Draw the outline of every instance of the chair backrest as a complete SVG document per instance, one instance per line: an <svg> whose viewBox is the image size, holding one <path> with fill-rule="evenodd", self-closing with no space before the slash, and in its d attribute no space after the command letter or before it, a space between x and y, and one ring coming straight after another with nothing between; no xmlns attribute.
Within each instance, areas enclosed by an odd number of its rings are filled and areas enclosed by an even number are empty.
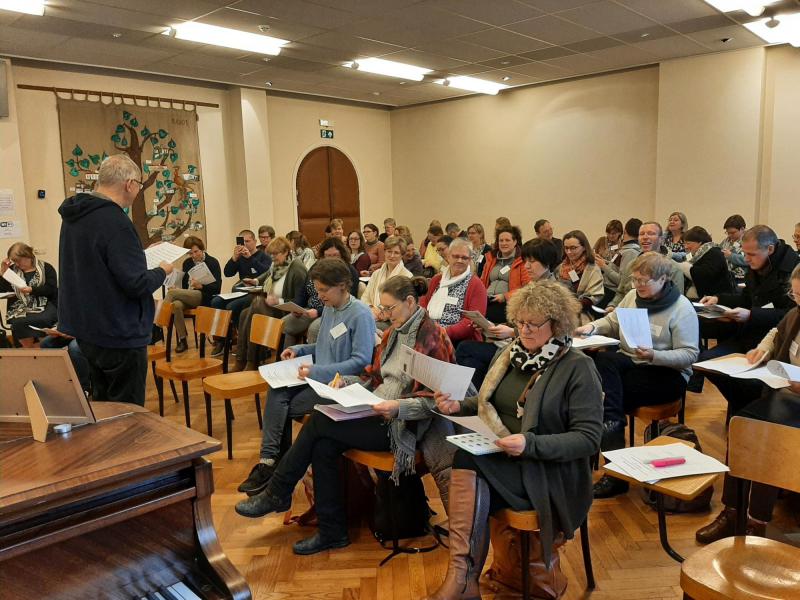
<svg viewBox="0 0 800 600"><path fill-rule="evenodd" d="M282 319L275 318L260 314L256 314L252 316L250 336L250 342L262 346L277 350L279 346L282 333L283 323Z"/></svg>
<svg viewBox="0 0 800 600"><path fill-rule="evenodd" d="M751 419L737 416L731 419L729 433L729 456L728 461L731 475L742 479L761 483L800 493L800 428Z"/></svg>
<svg viewBox="0 0 800 600"><path fill-rule="evenodd" d="M227 336L229 331L232 315L232 311L201 306L196 309L196 331L201 334L207 337L213 336L223 338Z"/></svg>
<svg viewBox="0 0 800 600"><path fill-rule="evenodd" d="M158 300L156 304L154 324L162 329L170 326L172 315L172 303L167 300Z"/></svg>

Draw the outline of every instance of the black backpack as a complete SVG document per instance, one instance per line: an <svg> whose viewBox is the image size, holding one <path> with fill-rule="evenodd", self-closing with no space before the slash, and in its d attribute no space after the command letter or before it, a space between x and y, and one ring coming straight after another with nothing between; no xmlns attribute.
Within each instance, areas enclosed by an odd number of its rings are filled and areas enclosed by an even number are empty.
<svg viewBox="0 0 800 600"><path fill-rule="evenodd" d="M714 489L712 484L692 501L682 500L665 495L663 499L664 511L672 513L684 513L709 511ZM676 423L659 423L659 436L667 436L686 441L692 443L697 451L702 452L699 440L695 431L684 424ZM643 493L645 504L655 507L656 503L655 493L645 489ZM645 443L651 441L650 428L645 429L644 438Z"/></svg>
<svg viewBox="0 0 800 600"><path fill-rule="evenodd" d="M432 530L429 522L432 512L429 507L423 484L418 474L401 475L398 486L387 475L380 472L375 489L376 498L372 521L370 527L377 540L382 543L396 539L402 539L419 537L429 534Z"/></svg>

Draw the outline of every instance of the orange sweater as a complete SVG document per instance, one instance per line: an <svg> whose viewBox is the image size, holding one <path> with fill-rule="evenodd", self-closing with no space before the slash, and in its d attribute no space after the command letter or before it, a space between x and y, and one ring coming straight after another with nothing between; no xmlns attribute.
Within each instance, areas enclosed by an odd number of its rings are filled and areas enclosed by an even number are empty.
<svg viewBox="0 0 800 600"><path fill-rule="evenodd" d="M521 257L517 257L512 263L509 275L509 292L503 294L507 302L513 293L518 289L530 282L530 276L525 268ZM482 272L481 279L488 290L490 283L489 279L491 272L497 263L497 257L495 251L490 251L485 254L485 264Z"/></svg>

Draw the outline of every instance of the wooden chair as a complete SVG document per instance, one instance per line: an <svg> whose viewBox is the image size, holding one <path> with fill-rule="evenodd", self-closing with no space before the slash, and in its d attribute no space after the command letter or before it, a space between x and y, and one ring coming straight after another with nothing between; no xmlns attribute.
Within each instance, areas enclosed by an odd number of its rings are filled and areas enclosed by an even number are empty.
<svg viewBox="0 0 800 600"><path fill-rule="evenodd" d="M166 343L166 358L156 363L156 375L163 379L181 382L185 413L186 426L191 428L191 419L189 397L188 382L194 380L221 373L227 373L228 353L228 341L230 334L231 311L200 306L196 310L197 328L200 338L199 357L173 360L171 356L172 326L168 331ZM226 342L222 360L214 358L206 358L205 353L206 340L211 337L217 337L224 338Z"/></svg>
<svg viewBox="0 0 800 600"><path fill-rule="evenodd" d="M521 532L522 574L522 594L524 600L530 600L530 574L528 566L530 562L530 534L540 530L538 513L532 510L526 511L516 511L509 509L502 509L492 516L502 523ZM581 542L584 566L587 582L587 589L595 589L595 582L591 558L588 533L588 517L580 526Z"/></svg>
<svg viewBox="0 0 800 600"><path fill-rule="evenodd" d="M207 427L208 435L212 436L211 398L224 399L225 406L227 441L228 459L232 459L232 422L234 418L231 399L254 395L259 428L263 427L260 394L267 394L269 386L258 371L243 371L208 376L203 379L203 386L206 409ZM277 359L282 334L283 320L256 313L252 319L250 335L250 343L270 348L273 352L271 362Z"/></svg>
<svg viewBox="0 0 800 600"><path fill-rule="evenodd" d="M185 308L184 311L184 318L192 322L194 338L196 348L199 348L198 341L198 335L196 317L197 319L197 308Z"/></svg>
<svg viewBox="0 0 800 600"><path fill-rule="evenodd" d="M344 452L343 456L355 463L360 464L378 471L389 473L393 472L394 464L394 453L386 451L368 451L357 449L351 449ZM434 536L436 540L435 544L424 547L412 547L400 546L398 537L394 537L392 540L391 552L378 565L382 566L395 556L402 553L411 554L430 552L438 547L441 543L438 534L434 528L431 532ZM415 457L415 462L417 466L424 465L423 457L421 452L416 452ZM394 514L394 509L390 507L390 514Z"/></svg>
<svg viewBox="0 0 800 600"><path fill-rule="evenodd" d="M151 365L151 369L159 400L159 413L163 418L164 412L164 405L163 382L156 374L156 362L166 358L167 354L166 340L162 344L151 344L147 346L147 359ZM156 311L154 321L154 325L164 330L172 327L172 307L171 302L164 300L159 300L156 305ZM174 382L170 380L170 386L176 403L179 401L175 387Z"/></svg>
<svg viewBox="0 0 800 600"><path fill-rule="evenodd" d="M757 482L800 493L800 471L797 466L800 461L800 429L783 425L734 416L730 423L728 460L731 476L739 478L739 496L737 536L722 539L702 548L682 563L680 582L685 598L696 600L710 600L733 599L740 600L800 598L800 583L797 578L800 567L800 548L769 539L742 535L746 527L750 482Z"/></svg>
<svg viewBox="0 0 800 600"><path fill-rule="evenodd" d="M659 421L670 418L677 417L680 423L684 423L684 419L685 391L682 396L673 402L657 405L638 407L628 414L629 420L629 446L633 448L635 437L635 419L638 418L650 422L650 429L651 439L657 438L659 434L658 427Z"/></svg>

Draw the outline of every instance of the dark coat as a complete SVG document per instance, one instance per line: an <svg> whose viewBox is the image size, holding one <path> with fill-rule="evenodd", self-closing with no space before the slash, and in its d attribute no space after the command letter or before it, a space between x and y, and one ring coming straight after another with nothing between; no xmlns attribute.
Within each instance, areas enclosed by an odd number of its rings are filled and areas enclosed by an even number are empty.
<svg viewBox="0 0 800 600"><path fill-rule="evenodd" d="M202 306L210 306L212 297L221 292L221 280L222 276L219 261L206 253L204 262L215 279L215 282L205 285L199 290L202 295ZM188 290L190 285L188 272L196 265L193 261L191 257L183 261L182 268L184 275L182 281L182 287Z"/></svg>
<svg viewBox="0 0 800 600"><path fill-rule="evenodd" d="M726 258L719 247L712 247L695 263L690 267L690 277L700 297L713 295L730 294L734 293L734 281L729 269Z"/></svg>

